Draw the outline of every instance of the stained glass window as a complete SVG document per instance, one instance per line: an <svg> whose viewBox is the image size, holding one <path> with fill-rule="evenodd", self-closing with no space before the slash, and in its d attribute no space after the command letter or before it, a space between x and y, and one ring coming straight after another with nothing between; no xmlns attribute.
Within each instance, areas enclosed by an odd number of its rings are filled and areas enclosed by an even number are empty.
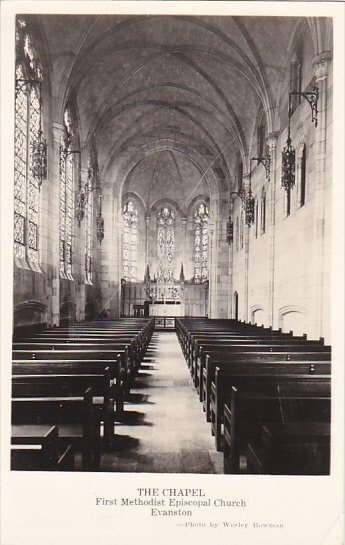
<svg viewBox="0 0 345 545"><path fill-rule="evenodd" d="M303 40L301 39L297 44L295 48L290 67L290 91L301 92L302 90L302 77L303 71L304 51ZM294 112L301 102L301 95L291 95L291 113Z"/></svg>
<svg viewBox="0 0 345 545"><path fill-rule="evenodd" d="M200 204L194 215L194 279L195 283L200 283L206 281L208 278L208 219L209 219L207 206L204 204Z"/></svg>
<svg viewBox="0 0 345 545"><path fill-rule="evenodd" d="M132 201L128 201L123 208L123 217L124 221L123 234L123 278L128 282L135 282L137 279L137 256L138 222L138 213L137 209Z"/></svg>
<svg viewBox="0 0 345 545"><path fill-rule="evenodd" d="M89 163L88 176L86 186L85 216L85 277L87 282L92 282L92 254L93 214L93 192L91 189L94 183L93 178L93 169Z"/></svg>
<svg viewBox="0 0 345 545"><path fill-rule="evenodd" d="M60 258L60 275L72 279L72 238L73 228L74 206L74 171L75 167L74 162L74 153L72 153L71 144L72 138L74 134L74 130L70 108L66 108L64 119L65 131L65 136L62 140L60 148L60 216L59 258Z"/></svg>
<svg viewBox="0 0 345 545"><path fill-rule="evenodd" d="M175 239L175 212L170 207L166 206L159 211L157 218L157 259L158 263L157 278L158 282L173 282L174 257Z"/></svg>
<svg viewBox="0 0 345 545"><path fill-rule="evenodd" d="M25 21L19 19L17 23L16 36L16 47L18 61L16 67L15 120L14 207L14 256L38 265L39 186L35 168L35 147L41 138L41 97L40 82L42 78L42 73L35 49L32 44L32 39L27 29Z"/></svg>

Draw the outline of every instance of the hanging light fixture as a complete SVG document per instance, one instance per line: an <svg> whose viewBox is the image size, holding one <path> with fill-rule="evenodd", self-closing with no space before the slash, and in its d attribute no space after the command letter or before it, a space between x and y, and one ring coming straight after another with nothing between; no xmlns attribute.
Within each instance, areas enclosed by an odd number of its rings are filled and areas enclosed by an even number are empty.
<svg viewBox="0 0 345 545"><path fill-rule="evenodd" d="M227 239L228 244L231 245L233 242L233 222L231 217L229 213L229 217L227 221L226 231Z"/></svg>
<svg viewBox="0 0 345 545"><path fill-rule="evenodd" d="M245 221L249 228L254 222L255 210L255 200L252 194L252 192L251 187L250 187L245 199L244 204L245 217Z"/></svg>
<svg viewBox="0 0 345 545"><path fill-rule="evenodd" d="M96 231L97 239L101 245L103 238L104 240L104 220L102 216L102 194L100 194L100 205L99 212L96 219Z"/></svg>
<svg viewBox="0 0 345 545"><path fill-rule="evenodd" d="M281 184L284 189L288 192L295 184L295 149L292 145L291 137L290 132L291 108L291 92L289 95L288 124L288 135L286 143L282 151L282 175Z"/></svg>
<svg viewBox="0 0 345 545"><path fill-rule="evenodd" d="M245 224L249 227L254 223L255 209L255 199L252 194L251 185L247 192L243 186L239 192L231 192L229 196L236 194L241 198L242 203L242 207L245 213ZM233 240L233 223L230 215L227 224L227 240L230 245Z"/></svg>

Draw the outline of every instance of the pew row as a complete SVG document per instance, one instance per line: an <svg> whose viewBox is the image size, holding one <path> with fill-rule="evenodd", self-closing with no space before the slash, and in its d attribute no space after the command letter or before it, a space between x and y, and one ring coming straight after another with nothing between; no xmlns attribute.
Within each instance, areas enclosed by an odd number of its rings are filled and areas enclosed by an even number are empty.
<svg viewBox="0 0 345 545"><path fill-rule="evenodd" d="M240 456L247 452L247 446L260 440L263 425L294 423L315 423L316 430L319 423L330 424L331 398L331 386L330 377L318 376L290 376L276 378L260 377L256 376L251 383L237 387L233 385L230 395L230 400L226 400L224 408L224 473L240 473ZM327 445L328 459L330 455L330 444L328 441Z"/></svg>

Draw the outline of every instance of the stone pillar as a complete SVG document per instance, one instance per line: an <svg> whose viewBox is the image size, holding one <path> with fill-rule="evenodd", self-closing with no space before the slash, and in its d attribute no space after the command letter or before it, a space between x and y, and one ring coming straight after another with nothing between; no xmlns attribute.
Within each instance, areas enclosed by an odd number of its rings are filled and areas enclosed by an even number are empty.
<svg viewBox="0 0 345 545"><path fill-rule="evenodd" d="M216 247L217 249L216 240L215 225L209 220L208 231L209 240L208 238L209 263L209 289L208 312L208 318L216 318L216 304L217 292L216 269L216 262L217 256ZM218 209L216 213L218 215Z"/></svg>
<svg viewBox="0 0 345 545"><path fill-rule="evenodd" d="M120 309L121 286L120 282L121 274L121 256L120 252L121 248L120 240L121 230L121 208L120 203L115 200L113 194L113 190L112 185L104 183L102 187L103 200L102 205L102 212L104 220L104 238L101 244L98 243L99 275L98 274L100 291L99 295L98 310L99 315L111 318L118 318Z"/></svg>
<svg viewBox="0 0 345 545"><path fill-rule="evenodd" d="M182 228L182 241L181 256L181 260L184 265L185 265L186 261L186 230L187 218L183 217L181 218Z"/></svg>
<svg viewBox="0 0 345 545"><path fill-rule="evenodd" d="M60 185L60 152L61 140L64 134L64 126L59 123L52 123L53 140L52 161L52 178L53 182L51 185L50 205L48 208L50 211L49 240L50 239L48 252L50 253L51 273L51 326L58 326L60 322L60 276L59 269L60 265L59 256L59 231L60 227L59 216L59 199L60 195L59 191Z"/></svg>
<svg viewBox="0 0 345 545"><path fill-rule="evenodd" d="M249 250L249 229L250 229L246 223L245 213L244 216L244 224L243 228L244 230L243 234L244 240L244 288L243 319L248 323L249 311ZM242 186L246 194L248 193L250 186L250 174L244 174L243 177L243 181Z"/></svg>
<svg viewBox="0 0 345 545"><path fill-rule="evenodd" d="M145 238L145 271L146 273L147 265L149 265L149 236L150 228L149 230L150 224L150 217L149 215L145 215L145 227L146 231Z"/></svg>
<svg viewBox="0 0 345 545"><path fill-rule="evenodd" d="M277 143L278 133L270 133L267 138L267 144L269 149L270 161L270 179L268 195L269 201L269 267L268 290L268 323L273 327L278 327L278 316L275 316L274 311L274 306L275 302L274 295L275 265L275 208L276 190L277 174L276 170L277 148Z"/></svg>
<svg viewBox="0 0 345 545"><path fill-rule="evenodd" d="M313 67L315 78L315 82L318 86L319 91L318 108L318 124L315 130L315 163L314 178L313 182L314 186L314 219L313 223L315 227L313 238L313 294L314 306L312 316L314 337L323 336L324 299L327 295L325 292L324 277L325 227L325 192L326 170L327 140L327 82L330 63L330 53L319 54L313 61Z"/></svg>
<svg viewBox="0 0 345 545"><path fill-rule="evenodd" d="M233 201L230 196L229 216L228 220L232 219L231 220L233 224L233 238L232 243L229 243L229 251L228 255L229 261L229 279L228 288L229 292L228 303L228 318L234 318L233 301L233 253L235 240L234 239L234 231L235 225L234 227L233 206Z"/></svg>

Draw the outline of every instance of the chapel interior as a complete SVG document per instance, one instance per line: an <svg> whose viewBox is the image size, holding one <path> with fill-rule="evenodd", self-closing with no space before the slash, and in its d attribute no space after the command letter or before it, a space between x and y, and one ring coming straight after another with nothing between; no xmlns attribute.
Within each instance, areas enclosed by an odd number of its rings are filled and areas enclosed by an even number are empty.
<svg viewBox="0 0 345 545"><path fill-rule="evenodd" d="M332 112L332 18L306 17L119 15L61 15L33 14L16 16L14 110L13 353L12 394L12 469L62 469L123 472L210 473L283 473L329 473L330 443ZM280 423L274 403L251 410L262 415L259 425L244 429L239 408L235 447L235 396L240 408L245 388L258 404L257 391L277 400L277 386L286 415ZM89 441L76 432L87 391L91 397ZM226 370L236 337L236 371ZM83 399L83 403L70 400L66 410L52 405L54 399ZM254 356L262 367L255 386ZM279 383L271 364L281 362ZM251 355L247 342L261 347ZM59 463L50 450L53 445L60 453ZM216 371L210 371L214 358Z"/></svg>

